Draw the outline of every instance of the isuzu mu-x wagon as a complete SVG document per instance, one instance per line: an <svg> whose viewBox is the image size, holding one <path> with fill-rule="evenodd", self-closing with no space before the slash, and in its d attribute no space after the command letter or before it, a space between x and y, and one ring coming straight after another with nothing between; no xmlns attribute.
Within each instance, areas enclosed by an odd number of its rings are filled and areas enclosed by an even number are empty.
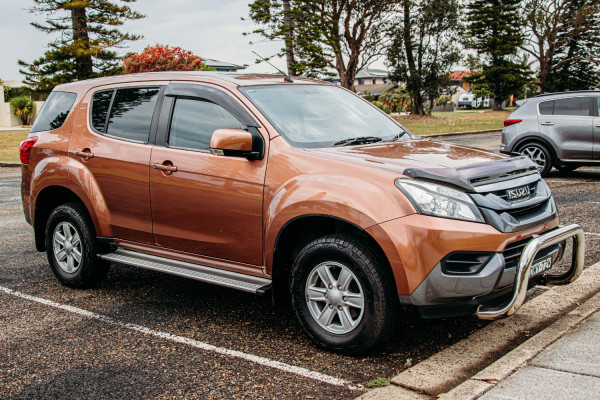
<svg viewBox="0 0 600 400"><path fill-rule="evenodd" d="M527 156L511 158L489 152L418 138L365 100L337 86L313 80L267 75L246 75L196 72L182 73L167 72L117 76L58 85L49 96L27 139L21 145L23 207L27 221L33 225L37 250L46 251L51 269L62 284L77 288L90 287L102 279L111 263L137 266L258 294L269 293L277 304L290 303L304 332L321 347L354 355L372 348L394 331L403 304L418 306L424 318L476 314L482 318L494 319L513 314L523 302L529 284L565 284L577 278L583 266L583 234L579 225L560 227L554 198L535 165ZM560 277L546 273L562 256L567 238L573 238L574 250L570 269Z"/></svg>

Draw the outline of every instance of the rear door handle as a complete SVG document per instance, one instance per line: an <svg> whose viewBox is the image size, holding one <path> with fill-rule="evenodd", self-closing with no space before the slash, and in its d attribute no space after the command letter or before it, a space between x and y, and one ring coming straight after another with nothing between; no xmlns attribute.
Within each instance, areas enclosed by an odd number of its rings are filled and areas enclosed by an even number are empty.
<svg viewBox="0 0 600 400"><path fill-rule="evenodd" d="M170 172L175 172L177 171L177 167L172 165L157 164L153 164L153 168L159 170Z"/></svg>
<svg viewBox="0 0 600 400"><path fill-rule="evenodd" d="M541 125L547 126L551 126L555 124L552 122L542 122Z"/></svg>
<svg viewBox="0 0 600 400"><path fill-rule="evenodd" d="M83 158L90 159L94 157L94 154L89 151L89 149L85 149L82 151L74 151L73 154L75 154L75 155Z"/></svg>

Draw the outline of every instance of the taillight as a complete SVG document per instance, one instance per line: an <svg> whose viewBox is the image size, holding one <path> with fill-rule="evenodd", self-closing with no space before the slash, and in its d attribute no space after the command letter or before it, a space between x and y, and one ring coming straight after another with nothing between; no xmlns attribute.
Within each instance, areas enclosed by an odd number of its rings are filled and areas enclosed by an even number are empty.
<svg viewBox="0 0 600 400"><path fill-rule="evenodd" d="M504 121L504 127L505 127L522 122L522 120L518 119L507 119L505 120Z"/></svg>
<svg viewBox="0 0 600 400"><path fill-rule="evenodd" d="M32 147L34 146L37 141L37 137L32 137L34 138L29 138L20 143L20 159L23 164L29 164L29 160Z"/></svg>

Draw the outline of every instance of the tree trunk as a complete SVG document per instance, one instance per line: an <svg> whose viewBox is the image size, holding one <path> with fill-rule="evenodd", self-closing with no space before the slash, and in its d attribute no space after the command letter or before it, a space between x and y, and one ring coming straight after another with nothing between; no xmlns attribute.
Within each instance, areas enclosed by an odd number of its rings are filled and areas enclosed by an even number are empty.
<svg viewBox="0 0 600 400"><path fill-rule="evenodd" d="M75 56L75 75L78 80L88 79L93 76L93 70L92 57L90 51L90 45L88 31L86 10L85 7L80 7L71 9L71 16L73 28L73 44L76 49L76 54L80 54Z"/></svg>
<svg viewBox="0 0 600 400"><path fill-rule="evenodd" d="M413 114L424 115L423 104L423 98L421 94L421 88L420 75L417 69L413 53L413 47L411 33L412 28L411 19L411 12L410 8L411 4L411 0L403 0L403 7L404 20L403 29L403 41L405 49L407 62L410 75L407 83L407 87L411 100L411 111Z"/></svg>
<svg viewBox="0 0 600 400"><path fill-rule="evenodd" d="M293 43L294 39L293 34L293 25L291 13L290 0L284 0L283 3L284 14L283 19L284 19L284 23L288 28L285 34L286 58L287 66L287 70L289 75L297 75L297 71L295 69L295 65L296 63L294 54Z"/></svg>
<svg viewBox="0 0 600 400"><path fill-rule="evenodd" d="M496 97L494 97L493 106L493 110L496 111L501 111L502 109L502 100L500 100Z"/></svg>

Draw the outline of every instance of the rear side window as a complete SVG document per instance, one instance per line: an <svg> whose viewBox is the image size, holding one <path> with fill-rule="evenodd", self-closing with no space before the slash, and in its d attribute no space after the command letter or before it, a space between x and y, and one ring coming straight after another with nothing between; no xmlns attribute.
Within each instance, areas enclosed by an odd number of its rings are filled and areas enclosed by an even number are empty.
<svg viewBox="0 0 600 400"><path fill-rule="evenodd" d="M159 88L155 87L146 88L124 88L97 92L92 96L91 119L91 125L97 132L118 138L144 143L148 143L150 128L155 107L159 92Z"/></svg>
<svg viewBox="0 0 600 400"><path fill-rule="evenodd" d="M56 91L51 93L44 104L32 127L31 132L46 131L56 129L63 125L75 101L77 96L75 93L65 92L60 92Z"/></svg>
<svg viewBox="0 0 600 400"><path fill-rule="evenodd" d="M576 97L574 98L559 99L555 100L554 111L554 115L590 116L590 105L591 97Z"/></svg>
<svg viewBox="0 0 600 400"><path fill-rule="evenodd" d="M545 115L552 115L554 111L554 101L547 101L539 104L539 108L540 114Z"/></svg>
<svg viewBox="0 0 600 400"><path fill-rule="evenodd" d="M237 118L220 106L214 103L207 101L181 98L177 98L175 104L172 115L170 131L168 143L170 147L174 147L197 150L209 150L209 146L212 135L216 129L231 128L246 128Z"/></svg>

